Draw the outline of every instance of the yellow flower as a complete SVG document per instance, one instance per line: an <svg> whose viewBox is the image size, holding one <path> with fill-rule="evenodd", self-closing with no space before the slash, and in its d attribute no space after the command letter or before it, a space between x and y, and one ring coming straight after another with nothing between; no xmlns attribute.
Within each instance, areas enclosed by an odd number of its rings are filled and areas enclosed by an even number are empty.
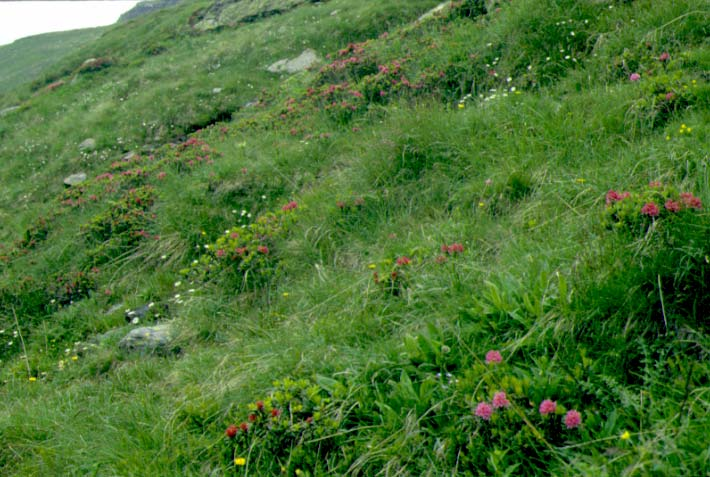
<svg viewBox="0 0 710 477"><path fill-rule="evenodd" d="M485 207L485 203L483 202L479 202L478 205L480 207Z"/></svg>
<svg viewBox="0 0 710 477"><path fill-rule="evenodd" d="M246 459L242 457L238 457L234 459L234 464L237 466L244 466L246 463Z"/></svg>
<svg viewBox="0 0 710 477"><path fill-rule="evenodd" d="M666 138L667 142L668 141L671 139L670 135L667 135Z"/></svg>
<svg viewBox="0 0 710 477"><path fill-rule="evenodd" d="M284 297L288 297L289 295L289 293L287 292L283 292L282 296Z"/></svg>
<svg viewBox="0 0 710 477"><path fill-rule="evenodd" d="M465 107L466 106L462 103L459 103L458 106L459 109L464 109Z"/></svg>
<svg viewBox="0 0 710 477"><path fill-rule="evenodd" d="M29 378L29 382L34 382L38 379L36 377L32 376L30 377Z"/></svg>
<svg viewBox="0 0 710 477"><path fill-rule="evenodd" d="M575 180L576 182L581 184L586 182L586 179L582 178L578 178Z"/></svg>
<svg viewBox="0 0 710 477"><path fill-rule="evenodd" d="M77 355L75 355L71 357L72 361L77 361L79 359Z"/></svg>
<svg viewBox="0 0 710 477"><path fill-rule="evenodd" d="M620 439L624 440L628 440L631 436L632 435L628 432L630 431L624 431L620 437Z"/></svg>
<svg viewBox="0 0 710 477"><path fill-rule="evenodd" d="M369 264L368 267L370 269L375 269L376 267L376 265L374 264Z"/></svg>
<svg viewBox="0 0 710 477"><path fill-rule="evenodd" d="M692 128L688 127L687 129L686 127L686 132L689 133L692 131Z"/></svg>

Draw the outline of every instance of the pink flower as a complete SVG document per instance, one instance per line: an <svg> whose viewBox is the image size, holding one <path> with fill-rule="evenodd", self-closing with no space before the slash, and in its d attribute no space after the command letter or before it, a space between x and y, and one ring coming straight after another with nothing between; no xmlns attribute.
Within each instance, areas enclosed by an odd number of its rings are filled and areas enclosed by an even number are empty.
<svg viewBox="0 0 710 477"><path fill-rule="evenodd" d="M665 100L668 101L670 101L674 99L675 95L673 92L668 92L665 96Z"/></svg>
<svg viewBox="0 0 710 477"><path fill-rule="evenodd" d="M221 258L225 256L226 252L222 249L218 249L216 253L216 256L219 258Z"/></svg>
<svg viewBox="0 0 710 477"><path fill-rule="evenodd" d="M664 205L665 209L671 212L679 212L681 209L681 205L679 202L668 199L665 203Z"/></svg>
<svg viewBox="0 0 710 477"><path fill-rule="evenodd" d="M691 193L681 193L680 195L681 199L686 206L698 210L702 209L702 203L700 199L696 197Z"/></svg>
<svg viewBox="0 0 710 477"><path fill-rule="evenodd" d="M502 356L500 352L496 350L491 350L487 352L485 356L485 360L486 364L497 364L502 362Z"/></svg>
<svg viewBox="0 0 710 477"><path fill-rule="evenodd" d="M658 206L654 203L653 202L649 202L644 205L641 210L641 215L646 215L652 217L656 217L660 214L660 210Z"/></svg>
<svg viewBox="0 0 710 477"><path fill-rule="evenodd" d="M615 202L617 202L629 197L630 197L630 193L628 192L618 193L617 191L613 190L609 190L606 195L606 205L608 206Z"/></svg>
<svg viewBox="0 0 710 477"><path fill-rule="evenodd" d="M632 73L629 77L629 80L633 82L640 80L641 78L640 74L636 73Z"/></svg>
<svg viewBox="0 0 710 477"><path fill-rule="evenodd" d="M652 188L658 188L662 186L662 183L659 181L653 181L649 182L649 187Z"/></svg>
<svg viewBox="0 0 710 477"><path fill-rule="evenodd" d="M664 62L669 60L670 56L668 52L664 52L658 57L659 61Z"/></svg>
<svg viewBox="0 0 710 477"><path fill-rule="evenodd" d="M564 418L564 422L567 428L571 429L579 427L581 423L581 416L579 412L575 410L571 410L566 413Z"/></svg>
<svg viewBox="0 0 710 477"><path fill-rule="evenodd" d="M493 408L490 404L483 402L477 404L477 406L475 411L475 415L487 421L491 418L493 412Z"/></svg>
<svg viewBox="0 0 710 477"><path fill-rule="evenodd" d="M555 412L556 410L556 406L557 406L556 402L548 399L542 401L539 407L539 411L542 416L547 415Z"/></svg>
<svg viewBox="0 0 710 477"><path fill-rule="evenodd" d="M493 399L492 403L494 408L506 408L511 405L510 401L506 398L506 393L502 391L495 393Z"/></svg>

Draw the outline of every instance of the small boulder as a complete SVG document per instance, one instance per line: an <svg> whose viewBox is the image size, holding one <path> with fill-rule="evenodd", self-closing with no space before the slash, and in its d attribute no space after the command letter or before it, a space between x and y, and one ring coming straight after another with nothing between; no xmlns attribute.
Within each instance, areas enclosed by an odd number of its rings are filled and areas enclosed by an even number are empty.
<svg viewBox="0 0 710 477"><path fill-rule="evenodd" d="M152 354L150 353L163 354L175 353L180 350L173 345L175 334L171 324L161 324L150 327L143 327L134 329L127 334L119 343L119 348L125 352L136 352L142 354Z"/></svg>
<svg viewBox="0 0 710 477"><path fill-rule="evenodd" d="M291 59L286 59L280 60L274 63L267 68L268 71L274 73L294 73L306 70L320 62L320 60L316 52L311 49L305 49L298 57Z"/></svg>
<svg viewBox="0 0 710 477"><path fill-rule="evenodd" d="M93 151L96 147L96 140L92 138L88 138L84 140L84 141L80 143L78 147L80 151L85 152L89 152Z"/></svg>
<svg viewBox="0 0 710 477"><path fill-rule="evenodd" d="M63 182L66 187L72 187L80 184L87 180L87 174L82 172L73 174L65 178Z"/></svg>

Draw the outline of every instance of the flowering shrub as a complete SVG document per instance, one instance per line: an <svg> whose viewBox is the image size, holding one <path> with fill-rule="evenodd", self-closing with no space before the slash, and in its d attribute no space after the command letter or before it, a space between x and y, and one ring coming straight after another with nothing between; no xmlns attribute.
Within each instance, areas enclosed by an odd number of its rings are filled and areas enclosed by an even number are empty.
<svg viewBox="0 0 710 477"><path fill-rule="evenodd" d="M48 294L51 300L49 304L57 306L63 306L71 304L80 299L88 296L90 292L96 289L96 281L99 270L94 268L88 272L80 271L72 272L65 274L57 275L54 280L51 280L48 287Z"/></svg>
<svg viewBox="0 0 710 477"><path fill-rule="evenodd" d="M196 280L204 281L222 272L226 273L238 281L240 286L245 287L254 281L253 285L269 278L276 273L278 265L278 259L275 254L277 239L285 237L296 218L298 205L295 201L291 201L275 212L271 212L261 215L250 225L237 226L227 230L215 242L203 245L204 251L200 257L194 261L189 269L184 269L183 273Z"/></svg>
<svg viewBox="0 0 710 477"><path fill-rule="evenodd" d="M649 314L663 321L667 328L669 319L689 319L698 318L703 314L698 311L710 305L708 297L710 273L707 258L710 254L710 219L704 211L702 200L690 192L680 192L673 186L653 182L647 187L637 192L619 192L611 189L607 194L603 222L607 228L616 231L628 248L624 266L628 280L634 281L624 285L625 289L637 291L637 302L645 303Z"/></svg>
<svg viewBox="0 0 710 477"><path fill-rule="evenodd" d="M412 263L412 259L406 256L401 256L394 260L390 259L385 259L376 264L372 264L368 267L373 270L373 279L378 288L389 294L396 296L400 296L409 283L407 271L410 267Z"/></svg>
<svg viewBox="0 0 710 477"><path fill-rule="evenodd" d="M239 465L244 465L248 462L237 462L247 456L256 463L261 471L270 475L281 473L293 475L297 469L319 470L328 454L338 451L340 444L345 440L343 435L338 433L345 415L339 407L345 390L344 386L334 382L334 388L329 390L310 380L295 380L287 378L273 383L274 388L269 396L248 406L248 412L240 424L230 424L225 431L226 451L229 461Z"/></svg>
<svg viewBox="0 0 710 477"><path fill-rule="evenodd" d="M39 243L45 240L49 233L49 224L47 219L43 217L39 217L31 226L26 229L22 238L16 242L15 246L19 250L27 250L32 249Z"/></svg>
<svg viewBox="0 0 710 477"><path fill-rule="evenodd" d="M152 186L144 186L139 188L129 190L106 211L97 215L86 225L82 229L85 239L96 247L93 251L94 259L98 262L104 261L124 252L138 244L142 239L152 237L147 231L152 221L152 217L147 213L155 201L155 192Z"/></svg>
<svg viewBox="0 0 710 477"><path fill-rule="evenodd" d="M702 210L702 201L691 193L687 192L679 193L674 187L653 182L645 190L632 194L627 191L621 192L614 190L608 190L605 199L605 224L610 228L627 230L637 234L645 234L652 225L661 219L676 222L695 214Z"/></svg>

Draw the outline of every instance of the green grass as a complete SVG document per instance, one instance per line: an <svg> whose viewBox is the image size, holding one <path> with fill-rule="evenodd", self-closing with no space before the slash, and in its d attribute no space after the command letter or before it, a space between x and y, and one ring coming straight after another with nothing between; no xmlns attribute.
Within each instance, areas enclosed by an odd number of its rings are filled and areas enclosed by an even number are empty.
<svg viewBox="0 0 710 477"><path fill-rule="evenodd" d="M696 0L649 2L526 1L488 6L486 15L469 18L466 1L430 21L414 21L438 1L391 2L331 0L203 33L192 32L190 22L210 1L178 6L114 27L34 82L2 98L23 104L0 121L0 155L4 163L0 263L0 467L6 475L477 475L635 476L706 475L709 468L707 284L710 224L705 206L710 200L708 172L707 8ZM120 352L118 342L131 328L122 314L153 301L151 322L172 322L180 354L139 356ZM283 78L264 71L274 60L297 56L307 46L322 54L325 67ZM80 190L62 190L61 177L80 168L91 178ZM79 71L84 58L108 58L112 64L98 72ZM485 407L502 390L510 403L486 418ZM75 147L86 137L97 138L97 152L80 155ZM542 416L538 406L547 399L557 402L556 413ZM581 426L566 428L570 409L580 412ZM503 363L486 363L488 350L499 350ZM224 431L243 423L249 428L229 438ZM619 202L609 190L632 194ZM66 84L48 91L44 85L61 80ZM119 162L128 150L140 155Z"/></svg>
<svg viewBox="0 0 710 477"><path fill-rule="evenodd" d="M6 94L25 83L35 80L44 71L60 61L65 56L85 45L96 41L106 29L104 27L76 30L65 32L49 33L20 39L11 44L0 47L0 95Z"/></svg>

